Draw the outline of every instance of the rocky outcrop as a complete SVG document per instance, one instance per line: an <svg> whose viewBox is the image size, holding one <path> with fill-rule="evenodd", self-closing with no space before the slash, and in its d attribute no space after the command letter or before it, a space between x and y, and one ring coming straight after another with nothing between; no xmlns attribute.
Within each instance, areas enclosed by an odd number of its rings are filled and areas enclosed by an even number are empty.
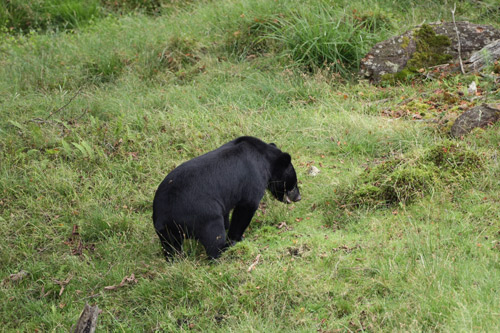
<svg viewBox="0 0 500 333"><path fill-rule="evenodd" d="M419 26L400 35L376 44L372 49L361 61L361 75L373 82L378 82L387 74L395 74L403 72L408 66L408 62L414 69L423 67L458 61L458 41L453 21ZM500 38L500 30L490 26L474 24L467 22L456 22L460 38L462 60L468 59L474 52L478 51L490 43ZM430 33L427 27L431 27L433 32Z"/></svg>

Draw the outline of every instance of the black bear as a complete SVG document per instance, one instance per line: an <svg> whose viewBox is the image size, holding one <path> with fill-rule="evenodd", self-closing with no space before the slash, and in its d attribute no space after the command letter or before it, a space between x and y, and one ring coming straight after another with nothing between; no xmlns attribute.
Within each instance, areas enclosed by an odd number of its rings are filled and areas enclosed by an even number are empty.
<svg viewBox="0 0 500 333"><path fill-rule="evenodd" d="M277 200L288 203L299 201L301 198L297 184L297 177L289 154L283 152L272 143L268 144L254 137L244 136L231 141L212 151L181 164L166 176L156 191L153 204L153 221L167 260L173 253L180 252L184 238L193 238L199 240L204 247L208 256L213 259L218 258L227 247L241 241L243 233L249 224L267 188ZM229 224L229 212L233 210L231 222Z"/></svg>

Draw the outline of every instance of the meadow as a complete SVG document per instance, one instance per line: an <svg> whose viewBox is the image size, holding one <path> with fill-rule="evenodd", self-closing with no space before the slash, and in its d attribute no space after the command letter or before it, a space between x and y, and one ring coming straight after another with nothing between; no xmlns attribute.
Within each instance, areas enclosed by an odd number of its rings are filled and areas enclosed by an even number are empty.
<svg viewBox="0 0 500 333"><path fill-rule="evenodd" d="M416 79L412 82L374 86L356 76L360 60L375 43L422 23L451 19L453 4L447 1L312 0L144 1L94 1L16 0L0 4L0 277L0 325L2 331L41 332L67 332L77 320L86 302L100 307L97 331L150 332L195 331L211 332L500 331L500 145L499 124L456 140L419 113L423 104L440 117L480 103L500 103L500 91L491 76L451 74L437 79ZM241 135L253 135L291 154L303 200L287 206L266 195L244 238L215 262L208 261L201 245L189 240L173 262L166 263L151 220L154 191L167 173L178 165ZM456 19L500 26L497 0L471 1L457 1ZM481 94L470 98L465 90L475 80ZM311 165L321 170L315 177L308 173ZM393 116L404 107L404 116Z"/></svg>

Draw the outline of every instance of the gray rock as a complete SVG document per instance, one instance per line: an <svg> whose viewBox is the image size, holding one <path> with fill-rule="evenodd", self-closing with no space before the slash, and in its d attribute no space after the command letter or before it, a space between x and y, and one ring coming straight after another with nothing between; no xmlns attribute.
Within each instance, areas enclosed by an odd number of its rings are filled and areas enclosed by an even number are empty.
<svg viewBox="0 0 500 333"><path fill-rule="evenodd" d="M493 63L500 58L500 38L490 43L478 51L473 53L469 59L467 60L466 64L468 71L472 71L476 72L480 71L488 65Z"/></svg>
<svg viewBox="0 0 500 333"><path fill-rule="evenodd" d="M401 35L376 44L368 54L361 60L360 69L360 74L365 78L373 82L379 82L383 74L390 73L396 73L404 69L407 63L416 51L416 42L414 38L414 34L421 26L408 31ZM466 60L471 56L473 52L478 51L488 44L500 38L500 30L491 26L474 24L467 22L457 22L457 28L459 32L461 45L461 54L462 60ZM458 41L453 22L445 22L441 23L433 23L429 24L437 35L446 35L451 40L451 45L446 47L443 52L452 56L451 62L458 63Z"/></svg>
<svg viewBox="0 0 500 333"><path fill-rule="evenodd" d="M451 135L457 138L461 137L471 132L475 128L479 127L483 128L496 122L500 119L500 104L496 105L488 104L482 104L482 105L474 107L466 111L461 115L457 118L455 122L451 128Z"/></svg>

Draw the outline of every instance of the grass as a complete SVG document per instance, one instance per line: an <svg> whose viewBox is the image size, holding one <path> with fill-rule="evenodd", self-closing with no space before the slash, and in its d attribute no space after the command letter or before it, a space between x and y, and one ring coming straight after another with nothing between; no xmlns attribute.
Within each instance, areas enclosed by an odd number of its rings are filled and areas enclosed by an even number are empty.
<svg viewBox="0 0 500 333"><path fill-rule="evenodd" d="M67 331L76 321L86 301L102 308L97 329L104 331L345 331L498 331L500 270L498 126L474 132L462 141L453 141L426 122L384 116L384 110L398 107L398 102L440 89L459 90L475 79L489 102L498 101L498 88L480 77L456 76L414 85L378 87L352 80L359 56L375 42L427 20L449 19L452 13L439 0L420 5L410 1L288 2L255 1L195 2L177 7L175 2L162 2L159 13L131 6L118 10L101 1L96 7L110 11L70 30L48 28L25 34L4 31L0 51L0 265L0 322L4 331ZM171 263L164 262L151 219L152 196L164 176L179 164L241 135L253 135L274 143L291 154L301 184L302 202L286 206L266 195L243 241L229 251L216 263L208 262L199 243L187 242L184 254ZM391 205L342 205L342 193L360 183L364 169L376 169L382 162L403 159L410 167L431 169L433 178L408 201L397 201ZM457 18L496 25L493 6L470 12L468 2L457 3ZM462 162L480 158L482 170ZM311 164L321 169L317 177L307 175ZM125 286L109 291L103 287L117 285L127 276ZM341 43L353 48L350 54L336 47ZM260 253L260 261L251 272L246 271ZM449 163L468 168L454 172ZM338 32L331 28L342 22Z"/></svg>

